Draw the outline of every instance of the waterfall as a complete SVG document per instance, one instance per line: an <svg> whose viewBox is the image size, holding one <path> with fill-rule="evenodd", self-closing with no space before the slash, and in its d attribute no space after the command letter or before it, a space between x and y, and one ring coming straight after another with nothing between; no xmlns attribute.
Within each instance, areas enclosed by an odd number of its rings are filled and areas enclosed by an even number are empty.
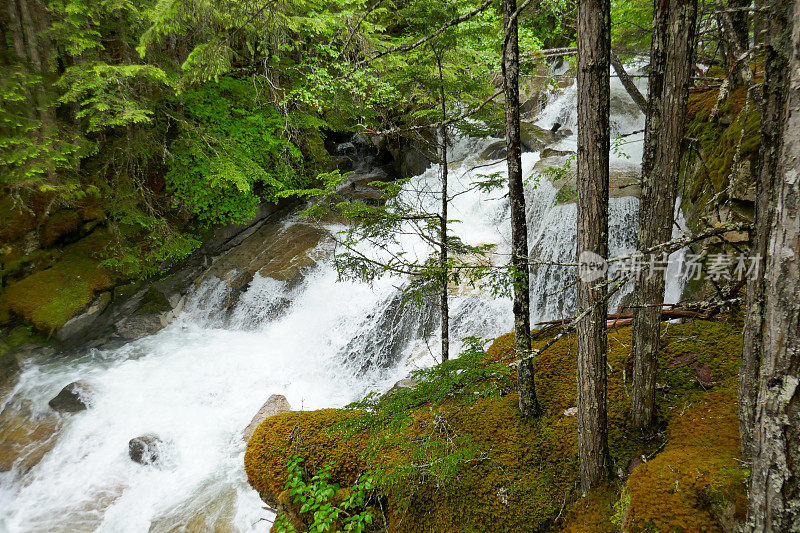
<svg viewBox="0 0 800 533"><path fill-rule="evenodd" d="M385 390L413 369L434 364L438 358L437 309L430 301L403 307L397 288L406 281L386 276L367 284L339 280L332 261L330 241L324 238L313 246L314 258L295 279L280 280L256 271L248 285L234 291L226 280L208 275L199 283L178 318L163 331L113 350L90 350L76 357L27 364L1 408L10 416L20 413L34 421L54 418L46 403L66 384L79 379L92 385L91 409L59 419L52 447L38 464L26 472L21 464L0 475L0 531L56 531L160 532L183 526L190 530L264 531L271 516L244 478L242 430L270 394L284 394L296 410L343 406L372 390ZM491 243L497 263L507 262L510 251L509 207L503 191L483 192L471 187L478 173L505 172L505 161L483 161L478 154L495 139L459 139L452 148L451 194L459 193L450 209L453 232L470 244ZM533 176L527 191L530 242L533 259L574 261L576 216L574 204L555 205L557 188L534 168L541 154L533 152L523 154L524 176ZM493 297L478 288L454 287L451 292L452 354L459 353L460 339L471 334L491 338L514 328L510 299ZM533 321L540 321L569 315L575 312L574 293L574 268L542 265L534 269L531 287ZM634 250L638 200L632 197L613 198L610 207L611 255ZM128 459L128 440L152 432L167 442L161 467L143 466ZM553 98L536 121L548 130L556 122L575 132L575 86ZM642 116L629 111L627 96L616 81L612 95L623 104L613 117L614 133L628 133L643 127ZM407 191L430 191L421 201L435 209L438 168L434 166L412 180ZM631 142L614 157L611 168L635 168L641 157L640 143ZM411 236L404 236L399 244L410 253L424 258L432 250ZM671 275L667 295L676 299L682 289L678 275ZM575 150L575 134L566 134L555 148ZM330 223L323 230L332 234L342 228ZM304 222L288 217L285 229Z"/></svg>

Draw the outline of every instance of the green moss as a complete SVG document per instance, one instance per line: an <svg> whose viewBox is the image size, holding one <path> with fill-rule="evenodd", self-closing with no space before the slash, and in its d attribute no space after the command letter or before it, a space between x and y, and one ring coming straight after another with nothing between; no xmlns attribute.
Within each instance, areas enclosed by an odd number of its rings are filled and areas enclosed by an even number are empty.
<svg viewBox="0 0 800 533"><path fill-rule="evenodd" d="M760 116L757 105L751 100L746 117L743 112L746 104L746 89L743 87L736 90L721 104L715 117L711 118L711 112L716 104L719 93L718 88L690 95L687 113L686 137L692 140L693 149L688 151L686 164L689 174L683 197L693 203L702 205L719 193L723 195L715 199L719 201L727 199L726 190L730 182L732 166L738 150L740 164L748 161L752 164L756 160L760 143Z"/></svg>
<svg viewBox="0 0 800 533"><path fill-rule="evenodd" d="M165 296L159 291L152 287L150 287L146 292L139 307L136 312L138 314L155 314L170 311L172 308Z"/></svg>
<svg viewBox="0 0 800 533"><path fill-rule="evenodd" d="M519 417L516 394L485 396L477 386L462 386L434 402L409 404L410 424L394 424L392 420L377 418L372 425L350 425L350 432L342 428L342 419L363 417L363 413L346 410L329 410L286 414L266 419L248 443L245 465L250 482L270 502L277 498L286 480L286 464L290 455L301 454L313 469L332 462L335 481L346 487L365 469L377 471L382 492L386 497L391 531L492 532L542 531L562 528L566 531L615 531L620 520L631 530L653 527L666 531L679 527L687 531L717 528L719 511L740 500L742 471L736 467L738 444L734 393L741 343L738 324L702 322L666 325L658 378L661 437L643 441L628 423L631 366L629 326L609 331L608 424L613 470L626 472L631 459L644 454L652 459L634 470L627 484L627 496L621 505L618 490L612 487L581 500L578 492L577 436L576 417L563 415L576 401L575 335L567 335L535 361L537 388L545 413L534 421ZM513 353L513 334L499 337L488 350L488 362L506 361ZM692 366L683 365L689 352L697 365L708 364L715 384L709 392L694 379ZM552 334L553 329L534 333L534 344L542 345ZM437 469L434 465L455 457L450 469ZM684 453L689 455L678 469L674 464ZM665 501L677 506L673 513ZM675 480L683 490L676 494Z"/></svg>
<svg viewBox="0 0 800 533"><path fill-rule="evenodd" d="M65 249L60 259L50 268L38 272L16 283L9 285L5 295L8 308L12 312L42 332L51 333L87 306L94 297L95 292L110 287L112 279L111 274L100 265L99 254L108 242L108 236L98 231Z"/></svg>

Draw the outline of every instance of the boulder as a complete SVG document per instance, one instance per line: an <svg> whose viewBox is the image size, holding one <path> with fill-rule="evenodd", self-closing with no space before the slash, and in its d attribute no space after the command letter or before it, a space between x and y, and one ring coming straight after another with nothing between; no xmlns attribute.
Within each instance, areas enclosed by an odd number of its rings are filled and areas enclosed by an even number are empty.
<svg viewBox="0 0 800 533"><path fill-rule="evenodd" d="M90 397L92 393L92 388L86 382L80 381L76 381L67 385L53 398L47 403L53 410L64 413L76 413L87 409L90 403Z"/></svg>
<svg viewBox="0 0 800 533"><path fill-rule="evenodd" d="M563 204L575 202L576 172L574 161L570 168L565 168L568 155L572 152L552 151L535 163L534 170L540 173L545 173L549 168L564 169L552 182L553 186L560 190L555 202ZM617 198L629 196L640 197L641 191L638 168L632 166L615 166L610 168L609 181L609 194L611 198Z"/></svg>
<svg viewBox="0 0 800 533"><path fill-rule="evenodd" d="M71 339L78 337L88 336L92 336L91 330L95 327L99 317L111 301L111 292L102 292L89 306L86 310L70 319L57 331L55 337L60 342L67 342Z"/></svg>
<svg viewBox="0 0 800 533"><path fill-rule="evenodd" d="M242 434L244 441L249 441L258 426L267 418L292 410L291 406L285 396L276 394L272 394L255 415L247 427L243 430Z"/></svg>
<svg viewBox="0 0 800 533"><path fill-rule="evenodd" d="M163 449L164 443L162 439L154 434L147 434L131 439L128 444L129 457L135 462L144 465L159 464L163 459Z"/></svg>
<svg viewBox="0 0 800 533"><path fill-rule="evenodd" d="M155 333L162 329L166 325L162 319L161 314L146 314L142 315L137 315L126 317L119 321L115 325L116 331L119 336L127 340L135 340Z"/></svg>
<svg viewBox="0 0 800 533"><path fill-rule="evenodd" d="M391 396L397 392L405 388L411 388L415 387L418 383L418 381L409 377L407 377L402 379L397 382L385 393L381 396L381 400L382 400Z"/></svg>
<svg viewBox="0 0 800 533"><path fill-rule="evenodd" d="M223 304L229 308L235 303L242 290L250 283L257 271L262 276L285 282L290 287L299 284L315 264L317 259L317 247L322 241L330 236L329 232L321 226L301 223L287 225L280 220L275 222L268 222L260 227L237 246L215 260L214 264L198 279L198 283L212 277L224 280L232 290L231 297Z"/></svg>
<svg viewBox="0 0 800 533"><path fill-rule="evenodd" d="M531 122L521 122L520 127L520 138L523 149L527 151L540 151L547 145L555 141L555 135L550 131L538 126Z"/></svg>
<svg viewBox="0 0 800 533"><path fill-rule="evenodd" d="M558 150L549 147L542 149L540 155L540 159L543 159L551 157L556 158L565 158L575 153L570 151Z"/></svg>
<svg viewBox="0 0 800 533"><path fill-rule="evenodd" d="M487 160L502 159L506 157L507 153L506 141L497 141L490 144L481 154L480 158Z"/></svg>

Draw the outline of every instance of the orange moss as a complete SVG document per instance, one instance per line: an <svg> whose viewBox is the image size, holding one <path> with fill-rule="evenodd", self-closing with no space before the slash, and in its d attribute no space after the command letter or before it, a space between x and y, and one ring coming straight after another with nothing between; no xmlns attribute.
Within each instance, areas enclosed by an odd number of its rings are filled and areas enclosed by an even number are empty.
<svg viewBox="0 0 800 533"><path fill-rule="evenodd" d="M54 245L61 238L77 232L81 223L81 219L77 212L68 210L66 211L60 211L50 216L40 229L40 242L42 247L47 248Z"/></svg>
<svg viewBox="0 0 800 533"><path fill-rule="evenodd" d="M0 244L6 244L21 239L28 232L35 228L35 217L28 212L14 205L13 200L6 195L0 198Z"/></svg>
<svg viewBox="0 0 800 533"><path fill-rule="evenodd" d="M269 501L277 501L285 485L287 458L300 453L312 472L332 462L334 480L347 487L366 468L380 471L384 481L381 486L390 514L391 532L539 531L560 528L566 531L617 531L614 521L625 520L625 527L640 529L653 526L664 532L679 527L687 531L713 530L719 523L718 511L739 498L741 471L735 468L738 449L735 403L731 399L741 345L736 324L700 322L665 326L658 381L661 387L658 398L662 420L668 424L666 448L657 454L660 442L641 442L629 427L630 327L609 331L608 382L609 438L614 470L626 470L631 458L643 454L655 458L636 468L627 485L628 497L623 507L613 487L580 500L576 490L578 485L576 417L564 416L564 410L575 405L575 335L566 335L534 362L538 394L546 413L533 422L518 415L517 395L450 399L412 409L413 423L398 430L384 420L348 433L337 424L363 413L336 409L279 415L264 421L248 444L245 465L250 483ZM471 459L455 463L454 471L442 473L433 466L442 456L434 437L438 430L476 450ZM686 352L695 353L698 364L708 363L716 384L710 393L694 380L691 367L671 363L684 361ZM503 335L488 349L490 361L509 358L513 352L513 335ZM542 345L553 331L535 332L534 345ZM687 452L692 456L675 467Z"/></svg>
<svg viewBox="0 0 800 533"><path fill-rule="evenodd" d="M615 533L620 529L612 521L615 507L618 497L616 490L611 486L593 491L570 506L563 523L557 530L563 533Z"/></svg>
<svg viewBox="0 0 800 533"><path fill-rule="evenodd" d="M290 459L298 454L304 456L306 468L310 471L320 471L325 464L331 463L335 466L331 473L333 481L346 486L352 485L365 467L360 455L366 444L363 434L338 431L332 428L335 424L353 416L353 412L335 409L324 409L316 411L297 411L280 414L266 419L255 431L248 444L245 456L245 467L249 482L265 500L275 502L284 489L287 478L287 465Z"/></svg>

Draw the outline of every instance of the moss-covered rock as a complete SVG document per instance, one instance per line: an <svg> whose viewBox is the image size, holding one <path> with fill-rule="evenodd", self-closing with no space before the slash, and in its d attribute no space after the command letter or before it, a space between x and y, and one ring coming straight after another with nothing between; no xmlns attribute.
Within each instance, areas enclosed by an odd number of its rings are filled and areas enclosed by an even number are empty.
<svg viewBox="0 0 800 533"><path fill-rule="evenodd" d="M623 524L630 530L679 527L686 531L721 529L721 513L741 503L743 471L737 466L735 387L741 343L740 324L701 322L666 325L660 359L658 403L662 433L644 439L628 424L631 367L629 327L609 332L608 383L609 437L614 471L624 480L635 458L643 456L650 460L633 469L621 498L616 487L581 500L578 492L577 438L576 417L563 414L576 402L575 340L573 335L565 336L535 362L537 389L546 413L533 422L518 415L516 394L483 394L481 387L455 390L441 401L409 405L410 425L398 425L384 417L370 424L350 424L346 421L364 416L360 411L328 409L319 411L286 413L264 420L249 441L245 461L249 481L269 503L292 504L282 499L289 456L302 455L310 473L332 463L333 480L347 487L366 469L382 472L381 490L386 499L390 531L493 532L543 531L562 528L566 531L613 531ZM491 345L487 362L509 361L513 348L513 335L504 335ZM690 353L694 363L707 365L714 382L711 392L695 379L693 366L682 364ZM432 466L446 454L453 468L442 470ZM552 330L536 333L535 343L542 344L552 335ZM684 454L686 459L679 467L674 464Z"/></svg>
<svg viewBox="0 0 800 533"><path fill-rule="evenodd" d="M108 288L112 282L112 274L101 265L101 254L108 242L108 236L102 232L96 232L68 247L52 267L37 272L15 283L9 285L5 294L5 304L9 310L42 332L50 333L55 331L89 304L93 299L96 292Z"/></svg>

